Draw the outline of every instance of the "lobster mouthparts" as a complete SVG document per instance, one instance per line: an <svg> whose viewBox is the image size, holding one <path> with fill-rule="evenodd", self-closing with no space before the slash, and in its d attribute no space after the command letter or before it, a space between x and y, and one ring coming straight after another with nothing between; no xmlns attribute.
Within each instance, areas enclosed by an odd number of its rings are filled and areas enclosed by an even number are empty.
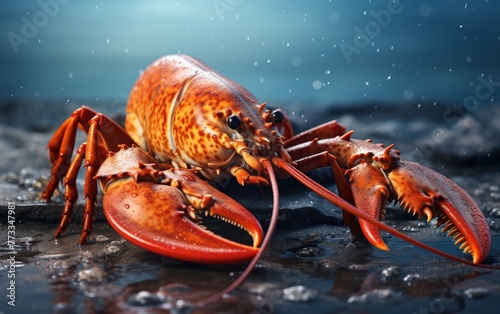
<svg viewBox="0 0 500 314"><path fill-rule="evenodd" d="M105 193L103 200L104 213L111 226L122 236L129 241L141 247L158 254L196 263L238 263L250 260L256 253L263 237L263 232L259 223L253 215L241 205L223 194L206 182L197 177L192 171L175 169L160 171L159 166L152 157L136 147L122 147L119 152L109 157L100 168L96 178L101 180L101 184ZM229 222L246 230L253 239L253 247L238 243L214 234L201 225L202 216L208 215ZM120 153L119 161L127 163L126 168L122 164L120 168L128 170L110 176L106 175L110 166Z"/></svg>

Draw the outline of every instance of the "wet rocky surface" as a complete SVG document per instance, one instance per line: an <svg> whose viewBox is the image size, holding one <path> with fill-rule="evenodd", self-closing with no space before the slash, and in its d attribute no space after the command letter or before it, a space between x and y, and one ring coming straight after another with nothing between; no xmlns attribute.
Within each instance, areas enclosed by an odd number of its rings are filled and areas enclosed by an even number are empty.
<svg viewBox="0 0 500 314"><path fill-rule="evenodd" d="M50 173L46 144L54 130L78 105L18 103L1 105L0 130L0 223L0 282L2 291L9 291L9 274L15 273L15 308L8 305L6 296L0 303L0 312L82 313L126 311L132 313L394 313L496 313L500 287L500 271L471 267L432 254L384 233L384 238L391 249L388 253L380 251L359 240L353 240L349 230L343 227L340 210L292 180L280 182L281 208L278 226L270 245L248 279L232 293L204 307L198 307L193 304L225 289L244 269L245 265L227 266L211 266L186 263L152 254L122 239L105 221L99 201L94 231L89 245L77 246L81 229L82 201L77 207L66 235L58 240L51 239L63 207L60 194L49 204L38 203L38 199ZM422 163L439 171L463 187L476 201L484 212L492 229L493 245L487 264L500 264L500 158L500 106L486 105L471 112L458 111L455 106L430 103L395 106L368 104L351 108L308 109L304 106L284 106L297 127L304 129L335 118L348 129L354 129L356 138L372 138L374 142L395 143L404 158ZM387 223L434 247L468 260L453 244L451 239L434 228L436 222L425 223L403 213L398 206L389 206ZM222 190L250 208L266 228L269 220L272 197L267 188L241 187L232 182ZM207 220L210 230L248 242L245 235L221 222ZM317 171L312 174L314 180L335 191L329 171ZM102 102L88 105L113 117L120 117L116 107ZM8 229L8 225L15 225L15 244L10 248ZM8 210L14 206L15 213L9 219Z"/></svg>

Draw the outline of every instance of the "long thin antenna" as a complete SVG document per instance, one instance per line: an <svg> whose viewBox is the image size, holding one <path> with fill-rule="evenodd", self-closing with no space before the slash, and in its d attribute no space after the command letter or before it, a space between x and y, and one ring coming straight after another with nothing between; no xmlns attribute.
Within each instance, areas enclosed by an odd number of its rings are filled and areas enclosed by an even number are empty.
<svg viewBox="0 0 500 314"><path fill-rule="evenodd" d="M230 285L223 290L201 301L195 303L195 306L200 307L204 306L219 299L224 295L229 293L239 286L248 276L257 263L271 239L277 223L279 214L279 194L278 187L272 164L268 160L263 158L260 162L264 164L269 175L273 196L273 205L271 217L267 232L258 251L241 275Z"/></svg>

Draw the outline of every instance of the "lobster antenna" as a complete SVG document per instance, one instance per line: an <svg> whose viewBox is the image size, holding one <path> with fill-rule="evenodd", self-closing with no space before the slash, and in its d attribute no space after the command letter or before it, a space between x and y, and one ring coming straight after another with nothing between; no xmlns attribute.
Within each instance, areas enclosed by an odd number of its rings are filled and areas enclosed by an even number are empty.
<svg viewBox="0 0 500 314"><path fill-rule="evenodd" d="M219 299L224 295L229 293L239 286L248 276L255 266L262 255L265 249L268 245L271 239L278 220L279 210L279 192L276 178L274 173L272 164L266 159L262 158L260 161L264 164L269 175L269 177L273 195L273 205L271 217L267 232L257 253L256 254L242 273L234 282L223 290L211 296L204 300L195 303L195 306L200 307L204 306Z"/></svg>

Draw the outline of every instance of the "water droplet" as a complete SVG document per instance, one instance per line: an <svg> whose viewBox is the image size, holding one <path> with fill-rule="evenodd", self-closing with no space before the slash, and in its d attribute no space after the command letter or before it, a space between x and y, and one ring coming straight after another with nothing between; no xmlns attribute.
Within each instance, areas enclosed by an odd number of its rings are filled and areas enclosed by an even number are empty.
<svg viewBox="0 0 500 314"><path fill-rule="evenodd" d="M322 82L318 80L315 80L312 84L313 89L318 90L322 87Z"/></svg>
<svg viewBox="0 0 500 314"><path fill-rule="evenodd" d="M339 14L335 12L332 12L329 17L329 19L330 23L335 24L339 22L340 18Z"/></svg>
<svg viewBox="0 0 500 314"><path fill-rule="evenodd" d="M413 98L413 91L411 90L405 90L403 93L403 98L407 100L409 100Z"/></svg>

